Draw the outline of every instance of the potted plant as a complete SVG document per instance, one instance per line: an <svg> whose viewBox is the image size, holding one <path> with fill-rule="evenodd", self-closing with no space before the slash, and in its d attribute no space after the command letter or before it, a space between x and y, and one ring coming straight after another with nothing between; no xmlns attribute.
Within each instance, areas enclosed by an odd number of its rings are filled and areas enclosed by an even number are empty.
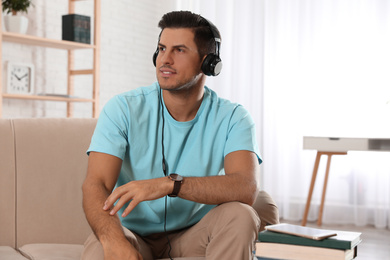
<svg viewBox="0 0 390 260"><path fill-rule="evenodd" d="M7 31L11 32L22 33L26 33L28 26L28 19L24 16L20 16L16 14L21 13L27 13L27 10L32 4L31 0L2 0L2 10L8 14L12 14L13 15L8 15L4 17L5 25Z"/></svg>

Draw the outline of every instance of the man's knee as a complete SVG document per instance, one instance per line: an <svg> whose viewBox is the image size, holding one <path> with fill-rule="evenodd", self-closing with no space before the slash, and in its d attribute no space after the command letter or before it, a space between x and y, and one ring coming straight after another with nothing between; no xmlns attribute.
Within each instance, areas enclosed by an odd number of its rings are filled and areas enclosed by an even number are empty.
<svg viewBox="0 0 390 260"><path fill-rule="evenodd" d="M235 230L242 231L247 230L245 231L250 231L254 229L259 231L260 225L260 220L258 215L256 211L250 206L246 204L238 202L227 202L229 203L224 203L220 205L215 208L217 214L219 214L218 221L225 221L225 225L232 225Z"/></svg>
<svg viewBox="0 0 390 260"><path fill-rule="evenodd" d="M91 259L102 260L104 259L104 255L103 248L100 242L96 237L95 234L92 233L87 239L84 244L84 249L81 258L81 260L87 260Z"/></svg>
<svg viewBox="0 0 390 260"><path fill-rule="evenodd" d="M91 260L89 259L98 260L103 260L104 258L104 254L103 247L101 243L95 235L94 233L91 233L89 237L87 239L84 244L84 249L81 258L83 260ZM131 231L124 227L122 227L123 229L124 234L127 239L143 256L145 258L144 254L148 256L152 253L148 252L151 250L148 247L144 245L144 242L133 233ZM145 259L152 259L152 257L148 258ZM142 242L142 245L140 245L140 242Z"/></svg>
<svg viewBox="0 0 390 260"><path fill-rule="evenodd" d="M259 216L261 221L261 225L259 231L260 231L264 230L266 225L277 224L279 223L279 214L278 209L276 204L269 194L264 191L260 191L254 204L253 207L256 211Z"/></svg>

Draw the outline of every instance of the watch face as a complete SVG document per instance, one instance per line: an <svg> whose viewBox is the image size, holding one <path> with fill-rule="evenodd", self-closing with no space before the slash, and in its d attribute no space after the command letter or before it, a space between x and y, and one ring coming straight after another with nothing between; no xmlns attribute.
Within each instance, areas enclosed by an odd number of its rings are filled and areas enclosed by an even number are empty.
<svg viewBox="0 0 390 260"><path fill-rule="evenodd" d="M177 181L183 181L183 177L181 175L174 173L172 174L171 174L168 176L172 179L170 180Z"/></svg>
<svg viewBox="0 0 390 260"><path fill-rule="evenodd" d="M31 93L32 91L33 77L33 68L31 65L17 64L11 64L13 63L9 64L8 77L8 92L11 93Z"/></svg>

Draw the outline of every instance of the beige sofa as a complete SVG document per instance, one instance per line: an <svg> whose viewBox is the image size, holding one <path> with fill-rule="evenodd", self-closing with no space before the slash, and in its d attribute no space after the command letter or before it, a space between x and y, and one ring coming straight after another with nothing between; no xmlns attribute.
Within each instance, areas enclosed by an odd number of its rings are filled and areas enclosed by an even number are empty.
<svg viewBox="0 0 390 260"><path fill-rule="evenodd" d="M86 174L87 164L86 152L96 123L96 119L0 119L0 260L34 259L41 260L53 259L66 260L79 259L82 251L84 241L91 232L82 209L82 195L81 186ZM272 212L267 219L262 218L262 225L269 223L278 223L278 211L272 200L267 202L259 198L254 207ZM259 196L266 196L265 192Z"/></svg>

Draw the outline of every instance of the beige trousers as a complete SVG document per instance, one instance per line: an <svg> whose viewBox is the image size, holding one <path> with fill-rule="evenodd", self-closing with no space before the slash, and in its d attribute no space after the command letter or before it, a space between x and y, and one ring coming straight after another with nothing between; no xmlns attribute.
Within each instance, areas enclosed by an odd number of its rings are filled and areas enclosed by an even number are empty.
<svg viewBox="0 0 390 260"><path fill-rule="evenodd" d="M241 259L239 260L253 259L253 252L255 248L255 243L260 225L260 220L258 215L252 207L238 202L228 202L220 205L216 207L203 217L202 220L190 228L176 232L171 232L167 235L163 233L142 237L124 228L124 231L127 238L140 252L144 260L150 260L164 258L168 258L169 248L167 237L168 236L171 246L170 255L172 258L181 257L205 257L209 260L224 259ZM102 246L93 233L91 234L85 243L82 260L103 260L103 251Z"/></svg>

